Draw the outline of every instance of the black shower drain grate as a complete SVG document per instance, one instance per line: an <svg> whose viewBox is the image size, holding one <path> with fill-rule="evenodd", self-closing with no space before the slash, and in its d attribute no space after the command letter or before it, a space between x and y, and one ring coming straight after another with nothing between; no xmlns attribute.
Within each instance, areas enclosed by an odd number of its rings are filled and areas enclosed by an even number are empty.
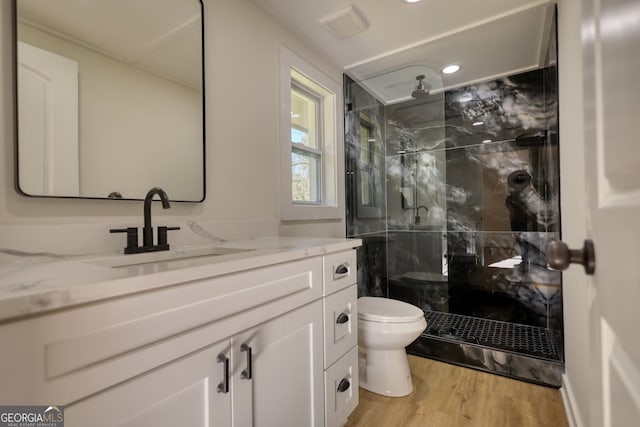
<svg viewBox="0 0 640 427"><path fill-rule="evenodd" d="M434 336L459 340L469 343L555 360L562 360L562 341L560 331L532 326L441 312L426 311L425 315L428 326L425 332L427 336Z"/></svg>

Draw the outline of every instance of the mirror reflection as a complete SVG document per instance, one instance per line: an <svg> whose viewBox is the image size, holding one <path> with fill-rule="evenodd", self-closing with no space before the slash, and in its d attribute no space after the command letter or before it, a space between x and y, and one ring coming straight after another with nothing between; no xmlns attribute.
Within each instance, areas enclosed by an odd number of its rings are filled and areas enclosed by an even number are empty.
<svg viewBox="0 0 640 427"><path fill-rule="evenodd" d="M202 4L201 0L16 0L18 156L18 190L28 196L143 199L150 187L162 187L173 201L202 201L204 197L204 166Z"/></svg>

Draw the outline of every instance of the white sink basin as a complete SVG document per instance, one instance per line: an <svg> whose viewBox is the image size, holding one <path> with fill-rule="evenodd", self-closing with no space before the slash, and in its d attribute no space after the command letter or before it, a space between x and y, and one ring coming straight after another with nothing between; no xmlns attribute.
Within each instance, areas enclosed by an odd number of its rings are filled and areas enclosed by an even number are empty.
<svg viewBox="0 0 640 427"><path fill-rule="evenodd" d="M224 247L204 247L184 248L165 251L153 252L138 254L125 255L93 261L90 263L113 268L125 268L135 266L162 262L187 260L196 258L211 257L215 257L252 251L255 249L247 249Z"/></svg>

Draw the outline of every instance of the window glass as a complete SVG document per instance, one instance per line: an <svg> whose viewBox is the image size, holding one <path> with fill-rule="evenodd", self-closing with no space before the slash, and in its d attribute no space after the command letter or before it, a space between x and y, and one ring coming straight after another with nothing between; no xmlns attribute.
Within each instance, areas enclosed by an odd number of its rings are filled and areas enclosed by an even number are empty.
<svg viewBox="0 0 640 427"><path fill-rule="evenodd" d="M294 202L303 203L321 203L319 187L321 164L319 155L294 149L291 156L292 168L292 194Z"/></svg>
<svg viewBox="0 0 640 427"><path fill-rule="evenodd" d="M314 94L313 88L305 87L303 83L292 80L291 87L291 162L292 174L291 178L292 190L292 202L299 204L322 204L323 152L323 147L320 130L323 125L321 112L322 102L321 94Z"/></svg>
<svg viewBox="0 0 640 427"><path fill-rule="evenodd" d="M320 102L318 98L308 93L293 83L291 94L291 112L292 134L292 142L314 148L319 149L318 127L319 123L318 116L319 110L318 106Z"/></svg>

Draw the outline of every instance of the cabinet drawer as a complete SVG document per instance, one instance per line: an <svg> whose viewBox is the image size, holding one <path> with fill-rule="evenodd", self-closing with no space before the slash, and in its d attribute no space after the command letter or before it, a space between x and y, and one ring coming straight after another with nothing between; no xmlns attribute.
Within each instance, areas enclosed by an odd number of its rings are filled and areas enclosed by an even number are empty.
<svg viewBox="0 0 640 427"><path fill-rule="evenodd" d="M324 258L324 269L323 273L324 287L324 296L329 295L337 291L357 282L357 259L355 250L351 250L327 255Z"/></svg>
<svg viewBox="0 0 640 427"><path fill-rule="evenodd" d="M325 367L329 367L339 358L357 344L357 285L352 285L347 288L324 298L324 315Z"/></svg>
<svg viewBox="0 0 640 427"><path fill-rule="evenodd" d="M358 404L359 400L358 361L358 349L356 345L348 353L341 358L325 372L325 395L326 427L339 427L344 425L348 417Z"/></svg>

